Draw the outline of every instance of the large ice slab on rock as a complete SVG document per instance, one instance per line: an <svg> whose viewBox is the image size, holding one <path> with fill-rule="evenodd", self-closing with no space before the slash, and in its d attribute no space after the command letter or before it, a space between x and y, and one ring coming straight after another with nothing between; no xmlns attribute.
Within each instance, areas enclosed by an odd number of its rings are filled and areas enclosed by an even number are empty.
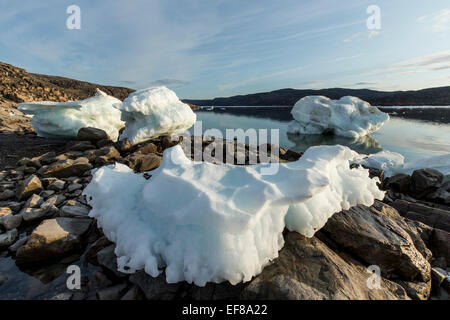
<svg viewBox="0 0 450 320"><path fill-rule="evenodd" d="M446 175L450 175L450 154L448 154L433 156L405 163L404 158L401 154L387 151L381 151L381 152L367 156L358 161L357 162L366 166L383 170L385 171L385 176L389 177L396 174L402 173L411 175L415 170L429 168L437 170Z"/></svg>
<svg viewBox="0 0 450 320"><path fill-rule="evenodd" d="M369 179L368 170L361 168L350 169L349 162L361 156L348 148L340 146L322 146L309 148L298 161L280 164L276 175L260 175L261 165L237 166L226 164L216 165L204 162L194 162L187 158L181 147L177 146L165 150L161 166L152 172L152 176L148 181L124 165L118 164L98 169L84 192L92 208L90 216L95 217L107 237L115 242L118 267L121 271L132 273L140 269L155 277L161 273L161 268L165 267L166 280L171 283L185 280L203 286L208 282L220 282L228 280L233 284L243 281L249 281L277 256L284 243L282 233L285 226L310 238L334 213L358 204L371 205L375 199L383 199L384 193L375 185L379 178Z"/></svg>
<svg viewBox="0 0 450 320"><path fill-rule="evenodd" d="M196 115L187 104L180 101L174 92L163 86L152 87L132 93L124 100L123 104L118 106L122 111L122 118L126 123L126 127L120 139L128 138L134 144L160 136L180 133L190 128L196 122Z"/></svg>
<svg viewBox="0 0 450 320"><path fill-rule="evenodd" d="M358 98L349 96L343 97L339 100L332 100L323 96L306 96L298 101L294 106L291 112L294 119L288 126L288 132L296 134L317 134L330 133L341 136L356 138L367 135L376 131L389 119L389 115L380 111L374 106Z"/></svg>
<svg viewBox="0 0 450 320"><path fill-rule="evenodd" d="M27 114L33 115L31 122L37 135L43 137L68 139L77 137L78 130L84 127L94 127L104 130L114 142L118 139L118 132L125 124L121 119L121 111L113 106L122 102L98 89L94 96L84 100L63 102L53 102L47 101L23 103L19 104L18 109Z"/></svg>

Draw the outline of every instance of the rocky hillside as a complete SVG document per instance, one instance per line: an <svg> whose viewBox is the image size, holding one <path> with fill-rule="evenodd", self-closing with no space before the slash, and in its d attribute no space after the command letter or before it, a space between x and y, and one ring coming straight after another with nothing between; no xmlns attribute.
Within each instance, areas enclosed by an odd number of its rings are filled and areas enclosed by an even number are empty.
<svg viewBox="0 0 450 320"><path fill-rule="evenodd" d="M60 77L29 73L25 70L5 63L0 62L0 131L29 132L33 130L29 123L29 119L16 109L18 103L24 102L41 101L51 101L62 102L70 100L78 100L87 98L95 94L96 87L103 91L122 100L126 98L134 90L127 88L106 86Z"/></svg>
<svg viewBox="0 0 450 320"><path fill-rule="evenodd" d="M316 90L283 89L270 92L216 98L209 100L199 100L187 99L184 101L201 106L292 106L300 99L309 95L321 95L326 96L332 99L338 99L344 96L355 96L367 101L373 105L380 106L400 106L433 105L439 106L450 105L450 87L442 87L438 88L433 88L415 91L403 91L387 92L364 89L350 89L336 88Z"/></svg>

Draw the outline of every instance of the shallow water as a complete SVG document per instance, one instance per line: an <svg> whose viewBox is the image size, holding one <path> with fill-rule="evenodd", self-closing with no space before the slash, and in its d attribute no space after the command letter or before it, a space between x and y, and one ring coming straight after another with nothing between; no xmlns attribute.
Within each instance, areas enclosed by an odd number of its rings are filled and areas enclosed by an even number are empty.
<svg viewBox="0 0 450 320"><path fill-rule="evenodd" d="M346 146L360 153L368 154L386 150L400 153L404 156L406 161L412 161L435 155L450 154L450 125L437 122L416 120L397 117L393 117L378 131L369 136L357 140L337 136L315 135L293 135L287 133L287 125L291 121L290 108L271 107L251 108L246 113L245 108L233 107L217 107L210 111L200 110L196 112L198 120L202 121L203 133L209 134L204 130L212 128L219 129L226 138L226 129L234 129L241 128L245 130L252 128L257 129L268 129L270 142L270 129L279 129L279 146L302 152L312 146L319 145L331 145L338 144Z"/></svg>

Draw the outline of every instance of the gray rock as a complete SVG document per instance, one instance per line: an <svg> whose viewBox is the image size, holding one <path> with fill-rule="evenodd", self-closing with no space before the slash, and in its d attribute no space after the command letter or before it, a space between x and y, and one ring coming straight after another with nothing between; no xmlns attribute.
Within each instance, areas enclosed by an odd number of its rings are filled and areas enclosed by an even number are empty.
<svg viewBox="0 0 450 320"><path fill-rule="evenodd" d="M59 191L63 190L65 186L66 182L62 180L56 179L55 179L48 185L47 189L50 190L58 192Z"/></svg>
<svg viewBox="0 0 450 320"><path fill-rule="evenodd" d="M133 285L122 297L121 300L143 300L143 297L138 286L137 285Z"/></svg>
<svg viewBox="0 0 450 320"><path fill-rule="evenodd" d="M431 292L431 281L425 282L410 282L398 280L396 282L402 286L405 290L409 297L410 297L414 300L428 300L430 296Z"/></svg>
<svg viewBox="0 0 450 320"><path fill-rule="evenodd" d="M83 242L83 237L88 230L91 224L91 220L87 219L78 219L59 217L59 218L44 220L31 234L29 239L26 244L18 249L16 255L16 263L29 263L37 261L41 261L57 257L60 257L81 249Z"/></svg>
<svg viewBox="0 0 450 320"><path fill-rule="evenodd" d="M424 281L428 281L430 277L431 266L426 259L432 257L416 230L412 229L394 208L376 201L373 207L358 206L333 215L321 231L338 244L340 249L350 252L369 265L378 265L383 274L398 274L403 280L412 281L418 276Z"/></svg>
<svg viewBox="0 0 450 320"><path fill-rule="evenodd" d="M55 206L58 206L63 203L66 199L66 197L58 194L51 197L46 200L43 205L46 205L51 204Z"/></svg>
<svg viewBox="0 0 450 320"><path fill-rule="evenodd" d="M441 285L444 281L446 278L446 271L439 268L432 268L431 275L432 284L432 288L433 292L439 292Z"/></svg>
<svg viewBox="0 0 450 320"><path fill-rule="evenodd" d="M69 300L71 299L73 294L70 292L63 292L65 293L60 293L56 295L49 299L52 300Z"/></svg>
<svg viewBox="0 0 450 320"><path fill-rule="evenodd" d="M394 192L407 193L409 189L409 186L411 178L409 175L403 174L398 174L384 180L384 186L386 189L390 189L394 191Z"/></svg>
<svg viewBox="0 0 450 320"><path fill-rule="evenodd" d="M17 229L13 229L3 234L0 234L0 248L3 248L11 246L16 240L18 237L18 233Z"/></svg>
<svg viewBox="0 0 450 320"><path fill-rule="evenodd" d="M162 274L155 278L147 274L142 270L132 274L129 278L130 282L136 284L143 292L145 296L148 300L173 300L175 297L177 292L181 286L181 283L175 283L171 284L167 283L163 274Z"/></svg>
<svg viewBox="0 0 450 320"><path fill-rule="evenodd" d="M433 256L437 258L442 256L445 260L446 258L446 263L449 267L450 265L450 233L436 228L437 229L434 229L430 240L428 244L428 246L431 250L433 252Z"/></svg>
<svg viewBox="0 0 450 320"><path fill-rule="evenodd" d="M72 192L80 189L84 186L78 183L72 183L74 184L70 184L67 189L68 192Z"/></svg>
<svg viewBox="0 0 450 320"><path fill-rule="evenodd" d="M0 286L4 284L8 281L8 277L2 273L0 271Z"/></svg>
<svg viewBox="0 0 450 320"><path fill-rule="evenodd" d="M25 245L27 241L28 241L30 236L26 236L22 238L21 238L18 240L8 248L9 251L13 253L15 253L21 246Z"/></svg>
<svg viewBox="0 0 450 320"><path fill-rule="evenodd" d="M7 189L2 192L0 192L0 201L8 200L14 197L15 196L15 192L12 190Z"/></svg>
<svg viewBox="0 0 450 320"><path fill-rule="evenodd" d="M364 266L350 259L344 259L333 251L317 238L306 238L294 232L289 232L285 238L285 244L274 263L266 267L261 274L254 278L242 292L242 298L246 299L295 300L301 299L310 300L321 300L325 299L342 300L348 299L353 300L386 300L409 299L404 289L399 285L380 277L380 289L370 289L367 284L371 275Z"/></svg>
<svg viewBox="0 0 450 320"><path fill-rule="evenodd" d="M125 292L126 288L126 284L120 284L100 290L96 293L98 300L119 300L122 294Z"/></svg>
<svg viewBox="0 0 450 320"><path fill-rule="evenodd" d="M89 141L69 141L66 145L66 150L68 150L70 152L76 152L81 151L92 150L96 149L96 146Z"/></svg>
<svg viewBox="0 0 450 320"><path fill-rule="evenodd" d="M66 205L61 208L61 216L70 217L88 217L89 211L90 213L90 208L86 206L79 204L75 206L72 206Z"/></svg>
<svg viewBox="0 0 450 320"><path fill-rule="evenodd" d="M0 218L0 223L6 230L10 230L18 228L21 224L23 219L21 214L16 215L10 214L11 215L7 215Z"/></svg>
<svg viewBox="0 0 450 320"><path fill-rule="evenodd" d="M39 179L36 175L32 175L26 179L20 183L19 183L18 187L16 191L16 196L19 201L26 199L33 194L38 194L43 190L41 181Z"/></svg>
<svg viewBox="0 0 450 320"><path fill-rule="evenodd" d="M55 195L55 191L53 190L45 190L41 192L40 195L42 198L46 199L53 195L54 193Z"/></svg>
<svg viewBox="0 0 450 320"><path fill-rule="evenodd" d="M40 207L40 206L44 201L44 199L40 196L36 194L33 194L27 201L25 204L25 207L32 208L36 208Z"/></svg>
<svg viewBox="0 0 450 320"><path fill-rule="evenodd" d="M127 275L117 270L117 258L114 252L115 248L115 245L111 245L109 246L104 248L97 252L97 261L99 265L105 268L111 272L118 277L123 277L127 276Z"/></svg>

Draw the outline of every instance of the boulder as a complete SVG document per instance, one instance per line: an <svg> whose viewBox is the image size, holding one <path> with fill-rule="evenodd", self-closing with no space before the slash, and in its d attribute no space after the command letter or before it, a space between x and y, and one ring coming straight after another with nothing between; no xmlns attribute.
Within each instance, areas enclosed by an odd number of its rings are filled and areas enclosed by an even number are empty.
<svg viewBox="0 0 450 320"><path fill-rule="evenodd" d="M419 199L432 192L438 189L441 184L443 180L443 175L441 172L434 169L421 169L413 172L409 188L410 194L414 197Z"/></svg>
<svg viewBox="0 0 450 320"><path fill-rule="evenodd" d="M69 141L66 145L66 150L71 151L69 152L83 151L96 149L96 146L89 141ZM66 160L64 159L59 159L62 160Z"/></svg>
<svg viewBox="0 0 450 320"><path fill-rule="evenodd" d="M162 158L159 156L155 154L149 154L145 155L143 154L135 153L125 158L125 161L127 165L135 171L138 172L150 171L156 168L161 164Z"/></svg>
<svg viewBox="0 0 450 320"><path fill-rule="evenodd" d="M48 166L44 166L38 171L41 175L45 177L49 177L66 178L74 176L81 176L87 171L92 169L92 165L90 164L88 159L84 157L80 157L75 160L70 159L59 161Z"/></svg>
<svg viewBox="0 0 450 320"><path fill-rule="evenodd" d="M119 277L123 277L127 276L126 274L119 271L118 272L117 265L117 258L114 251L115 249L115 245L110 245L106 247L97 252L97 260L98 264L108 270L116 276Z"/></svg>
<svg viewBox="0 0 450 320"><path fill-rule="evenodd" d="M97 150L89 151L87 153L87 157L90 159L94 159L97 157L101 157L105 159L106 160L122 158L120 154L114 146L105 146Z"/></svg>
<svg viewBox="0 0 450 320"><path fill-rule="evenodd" d="M43 261L54 258L60 257L81 249L83 245L83 237L87 232L91 224L91 219L78 219L61 217L45 220L32 232L29 239L26 244L18 249L16 255L16 263L30 263L38 261Z"/></svg>
<svg viewBox="0 0 450 320"><path fill-rule="evenodd" d="M85 127L80 129L79 130L77 136L77 140L84 141L89 141L95 143L99 141L107 139L108 141L110 138L109 136L104 130L92 127Z"/></svg>
<svg viewBox="0 0 450 320"><path fill-rule="evenodd" d="M408 296L410 297L414 300L428 300L430 296L431 292L431 281L425 282L412 282L397 280L396 282L402 286L405 290Z"/></svg>
<svg viewBox="0 0 450 320"><path fill-rule="evenodd" d="M322 230L331 240L338 244L339 248L345 250L370 265L378 265L384 275L395 274L407 281L411 281L417 278L427 282L430 277L430 265L426 259L432 257L416 230L411 228L395 209L377 201L371 208L360 205L333 215Z"/></svg>
<svg viewBox="0 0 450 320"><path fill-rule="evenodd" d="M442 257L446 259L446 263L449 267L450 265L450 233L436 228L437 229L434 229L430 240L428 244L428 246L431 250L433 252L433 256L437 258Z"/></svg>
<svg viewBox="0 0 450 320"><path fill-rule="evenodd" d="M0 225L2 225L4 229L9 230L15 229L19 227L21 225L23 218L21 214L13 215L14 214L10 214L5 216L0 217Z"/></svg>
<svg viewBox="0 0 450 320"><path fill-rule="evenodd" d="M450 205L450 181L449 181L445 183L435 191L431 193L426 195L425 198L428 201L445 204L446 205Z"/></svg>
<svg viewBox="0 0 450 320"><path fill-rule="evenodd" d="M403 193L407 193L409 189L409 186L411 178L409 175L405 174L398 174L384 180L384 187L385 189L389 189L395 192Z"/></svg>
<svg viewBox="0 0 450 320"><path fill-rule="evenodd" d="M76 204L78 205L72 206L66 205L61 208L61 216L70 217L88 217L89 211L90 213L90 208L86 206L80 204Z"/></svg>
<svg viewBox="0 0 450 320"><path fill-rule="evenodd" d="M148 142L141 146L135 151L138 153L140 153L145 155L158 152L157 151L157 148L155 144L150 142Z"/></svg>
<svg viewBox="0 0 450 320"><path fill-rule="evenodd" d="M122 139L124 140L120 140L115 143L114 144L115 148L120 152L123 153L129 151L132 147L133 146L131 142L127 139Z"/></svg>
<svg viewBox="0 0 450 320"><path fill-rule="evenodd" d="M41 181L40 180L36 175L32 175L20 183L19 183L18 187L16 191L16 196L19 201L26 199L33 194L38 194L43 190Z"/></svg>
<svg viewBox="0 0 450 320"><path fill-rule="evenodd" d="M311 238L306 238L294 232L289 232L285 238L285 245L274 263L268 266L246 286L241 296L246 299L295 300L345 300L349 299L364 300L384 300L409 299L405 291L400 285L380 277L379 281L380 287L370 289L368 284L372 275L364 266L349 259L344 259L315 237Z"/></svg>

